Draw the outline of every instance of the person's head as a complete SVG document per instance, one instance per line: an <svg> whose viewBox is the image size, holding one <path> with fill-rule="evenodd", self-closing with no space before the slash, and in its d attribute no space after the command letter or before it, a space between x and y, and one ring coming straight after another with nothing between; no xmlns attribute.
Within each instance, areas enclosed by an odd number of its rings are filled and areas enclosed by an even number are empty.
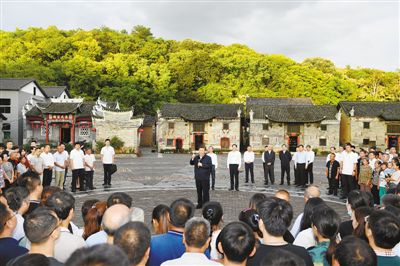
<svg viewBox="0 0 400 266"><path fill-rule="evenodd" d="M44 147L44 152L47 153L50 151L50 145L46 144Z"/></svg>
<svg viewBox="0 0 400 266"><path fill-rule="evenodd" d="M267 146L267 151L272 151L272 145L270 144L268 145Z"/></svg>
<svg viewBox="0 0 400 266"><path fill-rule="evenodd" d="M83 238L86 239L93 234L99 232L101 228L101 224L103 216L107 208L107 206L106 202L100 201L98 201L93 204L87 212L87 213L84 217L83 215L84 227Z"/></svg>
<svg viewBox="0 0 400 266"><path fill-rule="evenodd" d="M208 148L208 152L211 153L213 153L214 149L213 146L209 146Z"/></svg>
<svg viewBox="0 0 400 266"><path fill-rule="evenodd" d="M80 248L73 252L65 264L67 266L116 266L130 266L130 263L128 257L123 250L119 247L115 245L103 244L99 245L96 245L89 247Z"/></svg>
<svg viewBox="0 0 400 266"><path fill-rule="evenodd" d="M307 151L311 151L311 146L309 145L307 145L306 148Z"/></svg>
<svg viewBox="0 0 400 266"><path fill-rule="evenodd" d="M91 155L92 154L92 150L89 148L85 150L85 152L87 155Z"/></svg>
<svg viewBox="0 0 400 266"><path fill-rule="evenodd" d="M247 208L249 209L242 210L239 215L238 220L248 225L252 230L254 234L256 239L259 239L263 237L263 235L259 228L259 216L256 210Z"/></svg>
<svg viewBox="0 0 400 266"><path fill-rule="evenodd" d="M334 153L335 155L336 149L333 145L331 148L330 146L330 153Z"/></svg>
<svg viewBox="0 0 400 266"><path fill-rule="evenodd" d="M338 148L340 154L341 153L344 151L344 147L343 146L339 146L339 150Z"/></svg>
<svg viewBox="0 0 400 266"><path fill-rule="evenodd" d="M377 257L375 253L372 249L367 242L354 236L346 236L337 246L333 254L332 266L377 266Z"/></svg>
<svg viewBox="0 0 400 266"><path fill-rule="evenodd" d="M132 197L127 194L128 193L120 192L115 192L108 197L107 202L107 206L108 208L116 204L122 204L130 208L132 207Z"/></svg>
<svg viewBox="0 0 400 266"><path fill-rule="evenodd" d="M285 200L288 202L290 202L290 193L288 191L284 189L282 189L278 190L275 194L275 197Z"/></svg>
<svg viewBox="0 0 400 266"><path fill-rule="evenodd" d="M169 218L170 226L177 228L183 229L186 223L189 219L193 217L195 209L195 207L193 203L189 200L185 198L180 198L171 203L170 208Z"/></svg>
<svg viewBox="0 0 400 266"><path fill-rule="evenodd" d="M386 170L388 167L388 163L387 162L383 162L381 165L381 167L382 171Z"/></svg>
<svg viewBox="0 0 400 266"><path fill-rule="evenodd" d="M366 153L365 150L361 149L359 153L360 158L365 158L366 157Z"/></svg>
<svg viewBox="0 0 400 266"><path fill-rule="evenodd" d="M105 139L105 144L106 146L110 146L110 142L111 144L110 139L106 138L108 139Z"/></svg>
<svg viewBox="0 0 400 266"><path fill-rule="evenodd" d="M267 197L265 194L261 193L256 193L250 198L249 207L249 208L254 209L256 209L257 204L263 200Z"/></svg>
<svg viewBox="0 0 400 266"><path fill-rule="evenodd" d="M369 160L367 158L363 158L362 161L362 165L367 166L369 166Z"/></svg>
<svg viewBox="0 0 400 266"><path fill-rule="evenodd" d="M85 201L84 201L81 207L81 211L82 219L85 220L85 218L90 209L94 206L95 202L96 203L100 201L97 199L89 199Z"/></svg>
<svg viewBox="0 0 400 266"><path fill-rule="evenodd" d="M370 245L374 248L375 246L379 248L387 249L391 249L395 246L400 242L400 221L396 216L389 212L385 210L374 210L366 219L365 233L369 241Z"/></svg>
<svg viewBox="0 0 400 266"><path fill-rule="evenodd" d="M369 152L368 157L370 160L376 159L375 158L375 153L373 152Z"/></svg>
<svg viewBox="0 0 400 266"><path fill-rule="evenodd" d="M20 163L25 165L27 160L26 157L22 156L20 159Z"/></svg>
<svg viewBox="0 0 400 266"><path fill-rule="evenodd" d="M34 198L40 199L42 191L43 191L43 187L41 184L40 176L36 173L31 171L28 171L18 177L17 182L18 185L24 187L29 191L30 195L31 198L36 197Z"/></svg>
<svg viewBox="0 0 400 266"><path fill-rule="evenodd" d="M250 152L252 151L252 146L250 145L247 146L247 151Z"/></svg>
<svg viewBox="0 0 400 266"><path fill-rule="evenodd" d="M218 202L207 202L204 206L202 210L202 216L210 223L211 227L214 227L219 226L222 221L223 215L223 210L221 204Z"/></svg>
<svg viewBox="0 0 400 266"><path fill-rule="evenodd" d="M298 144L298 151L300 152L304 151L304 147L301 143L299 146Z"/></svg>
<svg viewBox="0 0 400 266"><path fill-rule="evenodd" d="M329 156L330 160L331 161L335 161L336 155L335 153L330 153L330 158Z"/></svg>
<svg viewBox="0 0 400 266"><path fill-rule="evenodd" d="M50 261L48 257L42 254L37 253L33 253L31 254L26 254L22 256L18 257L14 260L10 261L7 265L10 266L50 266Z"/></svg>
<svg viewBox="0 0 400 266"><path fill-rule="evenodd" d="M266 257L260 262L259 266L306 266L304 259L303 259L294 253L283 249L272 249Z"/></svg>
<svg viewBox="0 0 400 266"><path fill-rule="evenodd" d="M287 149L287 145L285 144L284 143L281 147L283 151L286 151Z"/></svg>
<svg viewBox="0 0 400 266"><path fill-rule="evenodd" d="M349 143L348 142L345 146L346 153L347 152L349 152L347 153L352 152L352 145Z"/></svg>
<svg viewBox="0 0 400 266"><path fill-rule="evenodd" d="M385 152L382 156L383 158L383 162L387 162L385 163L389 162L390 158L390 155L386 153Z"/></svg>
<svg viewBox="0 0 400 266"><path fill-rule="evenodd" d="M373 210L372 208L365 206L363 206L355 209L354 214L352 218L353 234L354 235L362 239L367 241L367 239L365 233L365 217L369 216Z"/></svg>
<svg viewBox="0 0 400 266"><path fill-rule="evenodd" d="M260 217L259 224L260 231L263 233L264 239L267 234L276 237L282 237L285 233L290 225L291 221L293 217L293 210L291 205L287 201L279 199L275 197L269 197L260 202L257 206L257 211Z"/></svg>
<svg viewBox="0 0 400 266"><path fill-rule="evenodd" d="M320 197L321 193L319 187L314 185L311 185L307 187L304 192L304 201L306 202L311 198L313 198Z"/></svg>
<svg viewBox="0 0 400 266"><path fill-rule="evenodd" d="M202 157L205 155L205 147L204 146L200 146L198 150L199 155Z"/></svg>
<svg viewBox="0 0 400 266"><path fill-rule="evenodd" d="M316 198L311 198L306 202L303 213L303 216L301 220L300 227L300 231L310 228L312 223L311 218L313 214L313 212L316 208L317 207L321 205L325 205L325 204L324 200L318 197Z"/></svg>
<svg viewBox="0 0 400 266"><path fill-rule="evenodd" d="M232 146L232 151L236 151L237 150L237 146L238 145L234 144Z"/></svg>
<svg viewBox="0 0 400 266"><path fill-rule="evenodd" d="M112 243L113 236L118 229L123 225L129 222L130 220L130 210L126 205L120 204L115 204L108 208L107 209L104 214L103 217L101 225L104 231L107 233L108 237L108 243Z"/></svg>
<svg viewBox="0 0 400 266"><path fill-rule="evenodd" d="M2 156L2 162L4 163L8 162L9 158L9 156L8 155L4 153L5 154L2 154L1 158Z"/></svg>
<svg viewBox="0 0 400 266"><path fill-rule="evenodd" d="M400 195L394 194L385 194L382 199L382 203L383 207L392 206L397 207L395 208L400 208Z"/></svg>
<svg viewBox="0 0 400 266"><path fill-rule="evenodd" d="M54 212L48 209L41 207L39 207L30 214L26 218L23 225L26 237L32 244L32 245L36 244L37 245L45 244L49 242L54 242L58 239L60 231L59 226L59 220Z"/></svg>
<svg viewBox="0 0 400 266"><path fill-rule="evenodd" d="M348 195L346 205L347 211L349 216L352 217L352 214L356 208L364 206L369 206L369 202L367 202L366 195L360 192L362 191L358 190L352 190Z"/></svg>
<svg viewBox="0 0 400 266"><path fill-rule="evenodd" d="M43 206L45 205L48 198L55 193L58 192L62 191L62 189L56 186L47 186L43 188L41 195L41 205Z"/></svg>
<svg viewBox="0 0 400 266"><path fill-rule="evenodd" d="M38 146L34 151L33 155L34 153L34 156L39 157L42 152L42 148L41 150Z"/></svg>
<svg viewBox="0 0 400 266"><path fill-rule="evenodd" d="M81 143L80 142L76 142L74 146L76 150L80 150L81 148Z"/></svg>
<svg viewBox="0 0 400 266"><path fill-rule="evenodd" d="M11 141L7 141L6 144L6 149L8 150L12 150L13 144L13 142Z"/></svg>
<svg viewBox="0 0 400 266"><path fill-rule="evenodd" d="M12 234L17 224L17 220L14 213L5 204L1 203L0 204L0 237L11 237Z"/></svg>
<svg viewBox="0 0 400 266"><path fill-rule="evenodd" d="M250 227L242 222L231 222L224 227L220 233L217 239L217 249L220 253L224 255L224 264L230 262L228 263L242 264L246 262L248 258L255 254L255 246L256 240L252 231Z"/></svg>
<svg viewBox="0 0 400 266"><path fill-rule="evenodd" d="M129 261L131 266L138 265L145 265L149 257L150 252L150 248L151 232L145 224L141 222L136 221L134 222L130 222L124 225L117 230L114 236L114 245L119 247L128 255Z"/></svg>
<svg viewBox="0 0 400 266"><path fill-rule="evenodd" d="M29 194L28 190L24 187L10 187L4 194L5 198L7 199L7 203L9 207L13 212L17 212L22 215L26 213L29 208Z"/></svg>
<svg viewBox="0 0 400 266"><path fill-rule="evenodd" d="M64 191L60 191L55 193L48 198L45 205L46 206L50 209L54 211L59 219L63 221L69 222L73 219L75 203L75 198L69 193Z"/></svg>
<svg viewBox="0 0 400 266"><path fill-rule="evenodd" d="M400 168L400 161L397 160L393 160L393 167L397 172Z"/></svg>
<svg viewBox="0 0 400 266"><path fill-rule="evenodd" d="M169 212L170 208L166 205L160 204L155 207L152 212L152 224L153 230L155 234L163 234L168 232L168 222Z"/></svg>
<svg viewBox="0 0 400 266"><path fill-rule="evenodd" d="M190 251L197 250L202 253L209 247L211 231L210 224L207 220L201 217L193 217L186 222L185 227L183 238L183 242L186 247L186 251Z"/></svg>

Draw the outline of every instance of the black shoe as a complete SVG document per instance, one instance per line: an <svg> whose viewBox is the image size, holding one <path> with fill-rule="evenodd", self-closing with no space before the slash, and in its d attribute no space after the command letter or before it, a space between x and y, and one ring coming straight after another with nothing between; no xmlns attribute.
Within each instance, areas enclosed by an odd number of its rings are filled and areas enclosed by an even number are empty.
<svg viewBox="0 0 400 266"><path fill-rule="evenodd" d="M104 187L108 184L103 183L102 186Z"/></svg>
<svg viewBox="0 0 400 266"><path fill-rule="evenodd" d="M234 189L238 192L240 190L238 189Z"/></svg>
<svg viewBox="0 0 400 266"><path fill-rule="evenodd" d="M281 181L280 185L284 185L283 181L282 183Z"/></svg>
<svg viewBox="0 0 400 266"><path fill-rule="evenodd" d="M290 186L291 186L290 182L288 182L287 185Z"/></svg>
<svg viewBox="0 0 400 266"><path fill-rule="evenodd" d="M215 190L215 187L210 188L213 190Z"/></svg>
<svg viewBox="0 0 400 266"><path fill-rule="evenodd" d="M197 209L202 209L202 206L201 205L197 205L196 208Z"/></svg>
<svg viewBox="0 0 400 266"><path fill-rule="evenodd" d="M233 188L230 188L227 190L232 191L233 191Z"/></svg>
<svg viewBox="0 0 400 266"><path fill-rule="evenodd" d="M71 190L72 193L76 193L76 190L74 189Z"/></svg>

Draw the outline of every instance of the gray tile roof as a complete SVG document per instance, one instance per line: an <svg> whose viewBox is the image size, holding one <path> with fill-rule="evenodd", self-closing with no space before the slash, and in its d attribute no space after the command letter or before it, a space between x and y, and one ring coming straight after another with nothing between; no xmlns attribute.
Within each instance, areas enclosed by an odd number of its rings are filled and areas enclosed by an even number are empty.
<svg viewBox="0 0 400 266"><path fill-rule="evenodd" d="M169 118L182 118L189 121L208 121L214 118L231 119L237 118L238 114L237 113L238 109L242 110L243 115L243 104L214 104L192 103L165 103L161 108L161 113L162 117Z"/></svg>
<svg viewBox="0 0 400 266"><path fill-rule="evenodd" d="M42 93L45 97L48 97L46 93L33 78L0 78L0 90L18 91L26 85L30 83L31 82L36 82L34 83L38 86L37 87Z"/></svg>
<svg viewBox="0 0 400 266"><path fill-rule="evenodd" d="M26 116L40 116L46 114L65 114L76 113L78 117L85 116L91 116L91 113L94 103L66 103L45 102L41 103L37 103L37 105L31 108L26 114Z"/></svg>
<svg viewBox="0 0 400 266"><path fill-rule="evenodd" d="M143 126L147 127L151 127L151 126L155 125L156 120L155 116L147 115L145 115L144 118L143 122Z"/></svg>
<svg viewBox="0 0 400 266"><path fill-rule="evenodd" d="M274 106L281 105L313 105L311 98L253 98L249 97L247 98L246 99L246 104L247 106L252 105L270 105Z"/></svg>
<svg viewBox="0 0 400 266"><path fill-rule="evenodd" d="M350 112L354 107L354 117L378 117L390 121L400 121L400 101L390 102L359 102L343 101L338 104L338 107L342 109L343 112L350 116Z"/></svg>
<svg viewBox="0 0 400 266"><path fill-rule="evenodd" d="M319 122L323 120L336 120L337 110L335 106L331 105L303 105L285 106L280 105L276 106L265 106L257 110L258 112L257 117L254 113L254 118L259 119L268 119L273 122L290 123L312 123Z"/></svg>
<svg viewBox="0 0 400 266"><path fill-rule="evenodd" d="M70 98L71 96L66 86L42 86L42 88L46 93L48 97L58 97L65 91Z"/></svg>

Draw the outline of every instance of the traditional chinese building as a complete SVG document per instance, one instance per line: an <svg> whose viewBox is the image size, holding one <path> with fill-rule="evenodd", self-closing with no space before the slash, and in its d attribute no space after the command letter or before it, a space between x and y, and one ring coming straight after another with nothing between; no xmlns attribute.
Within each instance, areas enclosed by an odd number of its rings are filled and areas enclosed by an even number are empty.
<svg viewBox="0 0 400 266"><path fill-rule="evenodd" d="M329 105L314 105L310 98L247 98L246 103L247 114L249 119L249 124L248 128L249 134L249 144L256 150L262 151L265 145L270 144L279 149L283 143L288 146L290 151L295 151L298 144L311 145L313 149L317 149L321 151L329 150L330 146L338 146L339 142L339 134L340 118L337 114L337 110L335 106Z"/></svg>
<svg viewBox="0 0 400 266"><path fill-rule="evenodd" d="M201 145L212 146L217 150L229 150L232 144L237 144L240 148L241 136L241 120L244 107L240 104L189 104L177 103L175 104L164 104L157 114L157 124L156 128L158 151L182 151L197 150Z"/></svg>
<svg viewBox="0 0 400 266"><path fill-rule="evenodd" d="M343 101L338 104L338 109L341 114L340 135L340 143L343 144L349 142L357 146L366 148L375 146L380 149L392 147L400 148L400 102L355 102Z"/></svg>

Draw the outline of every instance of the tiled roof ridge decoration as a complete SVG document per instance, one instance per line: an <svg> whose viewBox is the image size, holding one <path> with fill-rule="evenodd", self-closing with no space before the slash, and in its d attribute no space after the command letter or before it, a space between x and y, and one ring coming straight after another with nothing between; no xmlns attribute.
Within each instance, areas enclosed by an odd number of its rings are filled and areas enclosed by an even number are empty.
<svg viewBox="0 0 400 266"><path fill-rule="evenodd" d="M338 107L342 109L348 116L361 117L376 117L381 118L388 121L400 120L400 101L385 102L371 101L363 102L347 101L339 102Z"/></svg>

